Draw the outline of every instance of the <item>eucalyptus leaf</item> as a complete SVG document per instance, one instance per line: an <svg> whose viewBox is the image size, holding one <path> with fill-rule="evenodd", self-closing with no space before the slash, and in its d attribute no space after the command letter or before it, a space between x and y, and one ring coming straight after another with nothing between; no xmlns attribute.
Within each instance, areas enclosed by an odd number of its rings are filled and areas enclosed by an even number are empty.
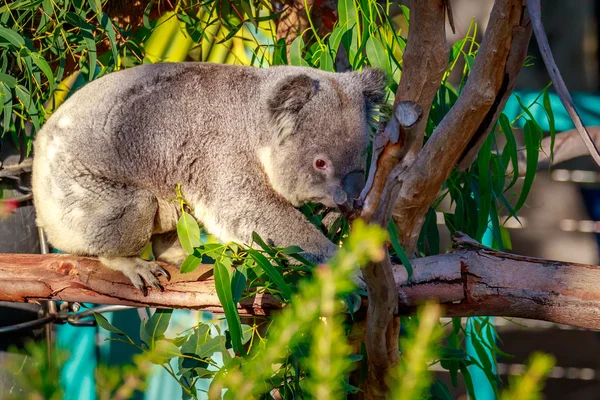
<svg viewBox="0 0 600 400"><path fill-rule="evenodd" d="M184 211L178 221L177 226L177 232L179 240L184 250L189 254L194 254L194 248L201 246L200 235L200 229L197 222L193 216L188 213Z"/></svg>

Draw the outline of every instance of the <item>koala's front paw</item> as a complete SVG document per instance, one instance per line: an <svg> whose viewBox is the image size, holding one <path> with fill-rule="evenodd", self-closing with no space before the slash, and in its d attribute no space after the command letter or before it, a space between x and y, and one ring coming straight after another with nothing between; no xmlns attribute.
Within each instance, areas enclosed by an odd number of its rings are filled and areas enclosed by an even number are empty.
<svg viewBox="0 0 600 400"><path fill-rule="evenodd" d="M155 275L162 275L168 280L170 280L170 275L168 271L158 265L154 262L146 261L138 257L114 257L110 258L104 257L99 257L102 264L114 270L121 271L125 276L129 278L133 285L142 292L144 296L147 296L147 289L145 283L154 288L162 292L164 289L160 284L158 279Z"/></svg>

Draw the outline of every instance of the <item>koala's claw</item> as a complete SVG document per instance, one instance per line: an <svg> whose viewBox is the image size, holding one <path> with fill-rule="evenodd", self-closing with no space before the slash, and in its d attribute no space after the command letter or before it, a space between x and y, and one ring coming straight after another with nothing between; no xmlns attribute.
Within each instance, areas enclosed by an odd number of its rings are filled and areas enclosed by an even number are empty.
<svg viewBox="0 0 600 400"><path fill-rule="evenodd" d="M172 279L171 278L170 273L162 267L158 266L157 267L157 273L161 274L162 275L168 280Z"/></svg>
<svg viewBox="0 0 600 400"><path fill-rule="evenodd" d="M170 280L170 274L163 268L158 265L154 262L145 261L138 257L118 257L114 258L100 258L101 262L106 266L112 269L120 271L129 278L134 287L141 291L144 296L148 295L147 285L162 292L164 291L156 275L159 274Z"/></svg>

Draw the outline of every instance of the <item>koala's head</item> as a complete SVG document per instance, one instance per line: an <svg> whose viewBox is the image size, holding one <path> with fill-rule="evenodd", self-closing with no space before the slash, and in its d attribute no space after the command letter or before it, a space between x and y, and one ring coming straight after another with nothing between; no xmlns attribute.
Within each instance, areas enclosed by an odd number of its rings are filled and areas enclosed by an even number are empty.
<svg viewBox="0 0 600 400"><path fill-rule="evenodd" d="M269 146L262 149L261 160L275 190L295 206L308 202L318 202L330 207L347 204L349 199L357 198L364 185L364 173L369 135L369 120L377 106L384 100L386 77L381 70L369 69L361 73L326 73L299 68L294 74L286 74L276 82L268 99L267 106L273 128Z"/></svg>

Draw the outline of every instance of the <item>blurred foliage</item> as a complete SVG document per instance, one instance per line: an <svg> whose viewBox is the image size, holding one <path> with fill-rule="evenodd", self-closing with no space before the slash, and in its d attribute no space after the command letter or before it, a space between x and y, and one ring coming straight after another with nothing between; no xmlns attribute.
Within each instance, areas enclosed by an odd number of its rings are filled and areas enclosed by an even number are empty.
<svg viewBox="0 0 600 400"><path fill-rule="evenodd" d="M201 231L193 217L184 211L176 230L189 256L180 268L185 274L203 263L214 263L215 287L225 311L227 326L202 322L171 338L165 335L172 311L159 309L140 328L141 343L137 343L100 315L95 316L99 325L112 333L113 339L135 346L143 356L134 365L120 370L98 369L97 381L101 384L100 399L143 389L148 362L163 366L181 387L185 399L205 396L196 390L198 379L215 377L210 394L216 399L226 387L226 397L235 398L280 396L284 398L339 398L358 391L366 372L366 357L359 340L347 341L361 301L350 278L363 263L381 258L381 245L389 238L391 254L411 270L392 223L387 232L357 224L351 229L342 217L325 226L330 210L309 203L300 210L335 243L343 243L340 253L328 266L314 266L301 257L299 247L271 248L256 234L250 247L201 239ZM191 0L142 2L128 14L101 0L18 0L0 5L0 132L28 154L35 132L70 93L87 82L119 69L155 62L204 61L261 66L292 64L332 71L370 66L383 69L390 77L388 103L392 103L402 72L402 61L410 10L389 0L337 0L338 20L325 32L311 19L309 29L294 40L287 54L284 38L277 40L274 23L282 8L262 0ZM420 255L432 255L441 252L436 213L440 209L452 234L459 230L479 240L491 232L495 249L511 249L510 237L503 224L523 207L534 180L542 131L529 110L533 104L521 104L526 148L519 148L512 128L515 122L502 115L469 172L454 171L445 183L440 196L429 211L417 245ZM427 367L436 361L449 372L454 387L461 378L473 398L473 383L467 366L478 365L495 388L503 386L493 370L494 359L484 354L502 354L496 345L494 326L485 318L476 323L475 351L484 356L475 361L465 350L467 334L460 319L453 319L449 326L440 327L438 307L428 306L414 317L403 318L402 363L389 379L394 398L450 399L449 389L440 381L433 382ZM429 115L426 137L430 136L460 95L478 51L476 24L472 23L464 38L451 47L448 68ZM251 296L268 292L288 305L265 327L242 324L237 305ZM57 364L49 365L40 351L30 346L27 350L38 364L38 371L20 375L31 390L44 398L59 398ZM538 355L525 375L500 394L506 398L535 398L552 362ZM525 150L528 162L522 187L516 191L518 172L517 154ZM545 108L554 137L554 119L545 90L535 102ZM461 60L465 62L456 88L448 79ZM390 109L384 107L376 119L385 120ZM169 362L177 358L177 369ZM499 141L507 144L499 151ZM441 210L442 201L450 205Z"/></svg>
<svg viewBox="0 0 600 400"><path fill-rule="evenodd" d="M63 350L53 348L49 350L46 344L30 341L25 344L22 352L13 346L10 350L11 355L3 366L15 380L15 386L7 393L2 393L2 399L9 400L59 400L63 398L63 391L58 383L61 370L70 356ZM95 370L96 390L99 400L122 399L130 399L136 391L143 392L151 365L147 357L143 353L133 356L133 364L119 365L101 365Z"/></svg>
<svg viewBox="0 0 600 400"><path fill-rule="evenodd" d="M16 384L8 393L3 393L3 398L11 400L39 399L54 400L60 400L63 394L62 390L58 385L61 369L68 357L67 353L57 351L53 348L50 352L45 344L30 341L25 343L21 358L17 357L18 349L13 346L8 350L15 355L8 357L6 363L3 367L12 375Z"/></svg>

